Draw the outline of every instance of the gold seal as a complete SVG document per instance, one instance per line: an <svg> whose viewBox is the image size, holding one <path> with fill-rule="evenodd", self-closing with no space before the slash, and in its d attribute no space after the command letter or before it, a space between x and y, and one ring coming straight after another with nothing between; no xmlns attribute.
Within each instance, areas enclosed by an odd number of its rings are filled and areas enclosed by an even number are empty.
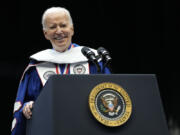
<svg viewBox="0 0 180 135"><path fill-rule="evenodd" d="M127 122L127 121L130 117L132 112L132 103L130 98L127 92L120 86L114 83L106 82L98 85L93 88L89 96L89 106L91 111L93 115L98 121L104 125L111 127L116 127L121 125Z"/></svg>

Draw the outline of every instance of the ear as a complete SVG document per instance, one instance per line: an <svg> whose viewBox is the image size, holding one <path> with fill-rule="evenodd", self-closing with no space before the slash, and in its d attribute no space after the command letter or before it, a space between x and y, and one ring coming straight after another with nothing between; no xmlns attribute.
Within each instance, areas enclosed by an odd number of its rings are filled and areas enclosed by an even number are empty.
<svg viewBox="0 0 180 135"><path fill-rule="evenodd" d="M74 29L73 25L71 26L72 36L74 35Z"/></svg>
<svg viewBox="0 0 180 135"><path fill-rule="evenodd" d="M49 40L49 38L47 34L47 31L45 30L43 30L44 35L47 40Z"/></svg>

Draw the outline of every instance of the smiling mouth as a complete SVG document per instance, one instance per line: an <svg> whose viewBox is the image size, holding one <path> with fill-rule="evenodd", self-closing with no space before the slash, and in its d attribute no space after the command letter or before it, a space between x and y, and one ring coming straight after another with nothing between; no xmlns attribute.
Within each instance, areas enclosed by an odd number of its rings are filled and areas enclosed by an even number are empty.
<svg viewBox="0 0 180 135"><path fill-rule="evenodd" d="M54 40L61 41L62 41L69 36L57 36L59 37L54 37Z"/></svg>
<svg viewBox="0 0 180 135"><path fill-rule="evenodd" d="M59 41L64 39L64 37L56 37L53 39L58 40L59 40Z"/></svg>

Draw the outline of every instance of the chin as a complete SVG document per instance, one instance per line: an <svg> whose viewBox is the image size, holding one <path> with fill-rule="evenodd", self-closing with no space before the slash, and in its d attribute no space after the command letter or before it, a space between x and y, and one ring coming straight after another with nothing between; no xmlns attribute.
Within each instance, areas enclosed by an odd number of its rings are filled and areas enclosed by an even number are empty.
<svg viewBox="0 0 180 135"><path fill-rule="evenodd" d="M53 47L55 50L60 51L61 51L61 52L66 50L69 46L71 44L67 44L67 42L57 43L59 42L54 42Z"/></svg>
<svg viewBox="0 0 180 135"><path fill-rule="evenodd" d="M55 45L58 47L64 47L68 46L67 43L68 42L60 42L62 43L57 42Z"/></svg>
<svg viewBox="0 0 180 135"><path fill-rule="evenodd" d="M66 43L62 42L61 43L57 42L54 42L54 46L59 47L63 47L67 46Z"/></svg>

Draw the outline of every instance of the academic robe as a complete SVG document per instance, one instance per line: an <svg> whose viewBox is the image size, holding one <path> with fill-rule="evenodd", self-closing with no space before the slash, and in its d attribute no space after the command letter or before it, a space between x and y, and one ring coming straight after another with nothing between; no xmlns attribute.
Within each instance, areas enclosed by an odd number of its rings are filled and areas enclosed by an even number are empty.
<svg viewBox="0 0 180 135"><path fill-rule="evenodd" d="M14 110L13 114L14 118L12 124L12 130L11 128L12 134L10 135L25 135L26 125L26 119L22 112L24 106L27 102L32 101L36 101L37 98L41 91L43 87L43 86L42 82L38 73L37 66L41 64L43 62L37 60L31 59L29 64L27 68L25 70L19 84L17 95L14 106ZM55 63L55 64L58 69L56 70L61 72L56 73L60 75L63 74L72 74L67 65L69 63ZM89 74L98 74L96 66L91 62L88 62L89 66ZM108 68L104 68L103 70L103 64L101 60L99 63L99 64L101 67L102 73L105 74L110 74L110 72ZM67 49L69 50L72 48L78 47L80 46L74 43L70 45L71 46Z"/></svg>

